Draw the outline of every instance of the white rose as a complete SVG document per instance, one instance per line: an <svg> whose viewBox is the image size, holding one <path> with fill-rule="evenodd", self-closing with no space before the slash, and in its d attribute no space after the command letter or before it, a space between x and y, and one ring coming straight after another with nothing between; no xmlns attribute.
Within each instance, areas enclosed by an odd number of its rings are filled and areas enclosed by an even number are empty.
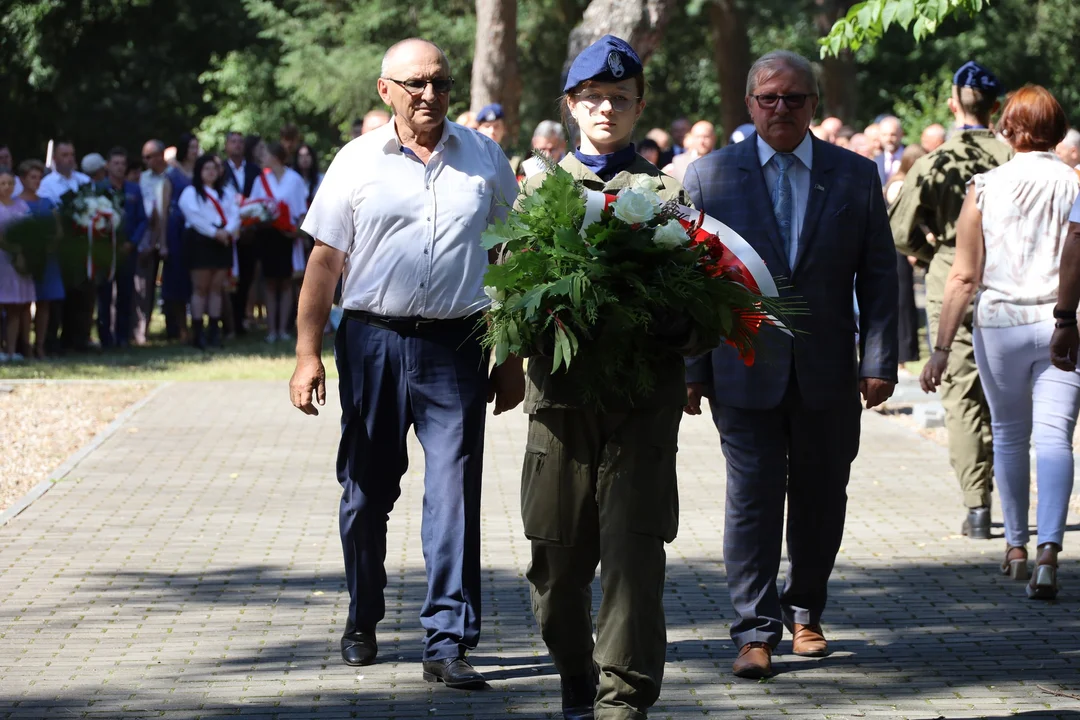
<svg viewBox="0 0 1080 720"><path fill-rule="evenodd" d="M672 219L655 229L653 237L654 244L660 247L671 249L675 249L687 245L689 241L689 237L686 231L678 220Z"/></svg>
<svg viewBox="0 0 1080 720"><path fill-rule="evenodd" d="M634 175L634 178L631 183L630 188L637 191L642 191L650 193L654 193L659 183L654 177L642 174Z"/></svg>
<svg viewBox="0 0 1080 720"><path fill-rule="evenodd" d="M483 291L491 301L491 307L493 310L497 310L502 307L502 305L505 300L505 291L499 290L493 286L484 286Z"/></svg>
<svg viewBox="0 0 1080 720"><path fill-rule="evenodd" d="M662 202L658 195L649 191L628 188L621 191L612 207L615 217L631 225L645 223L652 219L658 212Z"/></svg>

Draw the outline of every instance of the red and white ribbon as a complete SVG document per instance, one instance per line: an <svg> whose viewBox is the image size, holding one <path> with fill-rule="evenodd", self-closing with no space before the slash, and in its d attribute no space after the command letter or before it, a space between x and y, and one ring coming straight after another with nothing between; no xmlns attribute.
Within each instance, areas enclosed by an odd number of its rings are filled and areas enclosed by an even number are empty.
<svg viewBox="0 0 1080 720"><path fill-rule="evenodd" d="M105 218L109 226L111 234L111 260L110 269L107 281L110 282L114 279L116 268L116 250L117 246L116 225L114 222L114 211L98 211L90 220L87 227L88 251L86 265L87 277L92 280L94 275L93 254L94 228L99 218Z"/></svg>
<svg viewBox="0 0 1080 720"><path fill-rule="evenodd" d="M704 235L714 235L725 249L720 263L725 267L727 276L738 281L752 291L766 297L778 297L779 293L775 282L764 261L752 246L736 232L723 223L691 207L679 205L676 209L683 225L688 231L688 236L697 237ZM585 190L585 210L581 230L583 238L588 226L600 220L604 211L618 200L617 195ZM787 335L793 334L778 319L768 315L767 320Z"/></svg>
<svg viewBox="0 0 1080 720"><path fill-rule="evenodd" d="M765 263L749 243L732 229L719 221L690 207L679 205L677 210L683 220L692 225L701 220L701 229L710 234L715 235L730 253L738 270L753 281L757 288L750 288L767 297L777 297L779 293L774 280ZM581 229L582 235L588 226L600 220L603 212L618 199L616 195L587 190L585 201L586 209Z"/></svg>

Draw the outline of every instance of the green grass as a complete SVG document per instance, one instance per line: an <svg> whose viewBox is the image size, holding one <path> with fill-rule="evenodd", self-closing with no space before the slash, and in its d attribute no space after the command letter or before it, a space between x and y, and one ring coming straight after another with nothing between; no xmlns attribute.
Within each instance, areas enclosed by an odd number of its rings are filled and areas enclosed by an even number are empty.
<svg viewBox="0 0 1080 720"><path fill-rule="evenodd" d="M145 381L157 382L175 381L277 380L285 382L291 377L295 364L295 342L279 342L271 345L264 342L265 331L257 330L247 337L226 342L224 348L203 352L189 346L163 340L164 328L157 313L151 330L151 341L147 346L108 350L98 353L79 353L37 361L0 365L0 381L18 379L79 379ZM332 352L332 335L324 339L323 358L328 377L337 377Z"/></svg>

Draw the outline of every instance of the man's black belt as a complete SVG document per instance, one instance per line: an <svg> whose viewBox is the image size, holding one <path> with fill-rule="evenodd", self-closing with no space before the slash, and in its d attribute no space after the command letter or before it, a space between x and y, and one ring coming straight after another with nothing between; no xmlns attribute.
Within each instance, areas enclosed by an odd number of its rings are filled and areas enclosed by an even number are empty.
<svg viewBox="0 0 1080 720"><path fill-rule="evenodd" d="M434 332L450 330L471 330L476 328L482 317L482 313L475 313L466 317L449 319L434 319L418 317L390 317L373 314L365 311L345 309L343 313L345 318L379 328L388 330L402 334L414 334L426 332Z"/></svg>

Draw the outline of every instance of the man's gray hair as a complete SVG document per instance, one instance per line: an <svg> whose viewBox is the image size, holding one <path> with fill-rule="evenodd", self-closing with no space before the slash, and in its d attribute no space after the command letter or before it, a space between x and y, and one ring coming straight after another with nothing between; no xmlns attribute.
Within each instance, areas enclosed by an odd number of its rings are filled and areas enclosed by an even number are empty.
<svg viewBox="0 0 1080 720"><path fill-rule="evenodd" d="M1080 131L1074 128L1070 128L1062 140L1061 143L1067 147L1070 147L1080 149Z"/></svg>
<svg viewBox="0 0 1080 720"><path fill-rule="evenodd" d="M565 132L561 124L552 120L542 120L536 127L532 136L534 139L541 138L554 138L560 141L566 141Z"/></svg>
<svg viewBox="0 0 1080 720"><path fill-rule="evenodd" d="M746 92L747 96L753 95L759 84L783 69L793 70L801 76L809 92L817 94L818 90L817 79L812 65L808 59L796 53L783 50L776 50L768 53L759 58L753 65L748 74Z"/></svg>
<svg viewBox="0 0 1080 720"><path fill-rule="evenodd" d="M151 144L154 148L154 152L163 152L166 148L165 143L160 140L152 139L148 140L146 144Z"/></svg>

